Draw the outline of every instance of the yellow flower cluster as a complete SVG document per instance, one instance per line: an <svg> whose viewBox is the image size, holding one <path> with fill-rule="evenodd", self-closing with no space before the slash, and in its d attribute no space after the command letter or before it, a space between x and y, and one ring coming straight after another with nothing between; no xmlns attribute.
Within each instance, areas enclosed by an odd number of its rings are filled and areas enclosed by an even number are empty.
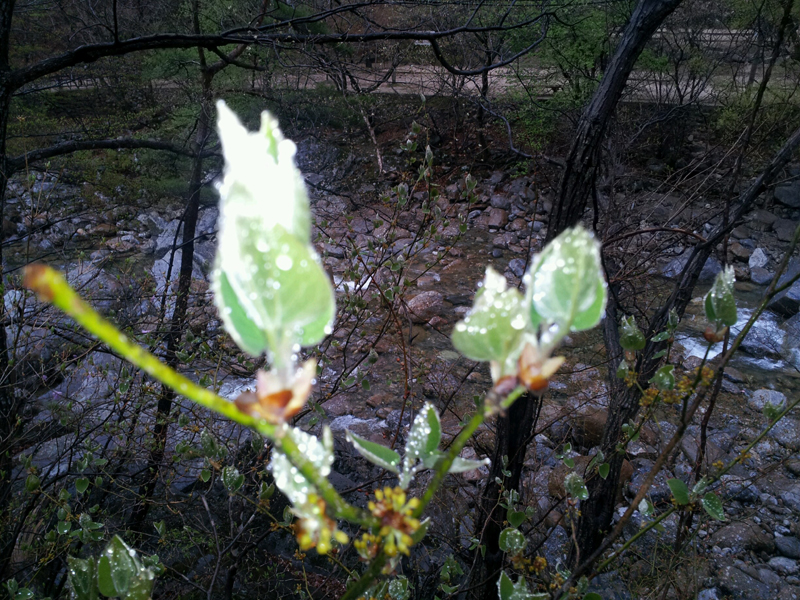
<svg viewBox="0 0 800 600"><path fill-rule="evenodd" d="M420 521L412 516L413 512L419 505L419 501L416 497L407 501L405 492L399 487L392 488L386 487L382 490L379 489L375 491L376 502L370 501L368 507L372 514L381 521L381 526L378 536L384 540L384 550L388 556L393 557L400 553L408 555L410 546L414 543L411 536L420 526ZM369 539L364 542L369 544Z"/></svg>
<svg viewBox="0 0 800 600"><path fill-rule="evenodd" d="M316 547L319 554L326 554L332 549L332 539L341 544L346 544L349 540L348 536L343 532L337 529L336 522L326 515L326 502L314 493L308 495L308 502L295 512L299 518L294 527L297 540L301 550L306 551L312 548Z"/></svg>

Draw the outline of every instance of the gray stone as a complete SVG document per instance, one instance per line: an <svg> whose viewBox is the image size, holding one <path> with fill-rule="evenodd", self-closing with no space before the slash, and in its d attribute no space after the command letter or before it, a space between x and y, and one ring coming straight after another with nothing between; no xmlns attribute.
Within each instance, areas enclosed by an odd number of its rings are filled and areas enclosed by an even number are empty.
<svg viewBox="0 0 800 600"><path fill-rule="evenodd" d="M521 278L524 274L525 269L526 265L525 259L515 258L509 261L509 269L513 272L516 277Z"/></svg>
<svg viewBox="0 0 800 600"><path fill-rule="evenodd" d="M765 531L758 525L749 521L738 521L725 526L713 534L712 539L713 544L723 548L730 548L737 552L744 550L751 550L757 552L764 551L770 553L774 552L775 544L771 535Z"/></svg>
<svg viewBox="0 0 800 600"><path fill-rule="evenodd" d="M798 566L797 561L783 556L771 558L768 563L774 570L783 575L791 575L797 573L800 569Z"/></svg>
<svg viewBox="0 0 800 600"><path fill-rule="evenodd" d="M787 242L791 241L798 224L796 221L789 219L777 219L773 224L773 228L779 240Z"/></svg>
<svg viewBox="0 0 800 600"><path fill-rule="evenodd" d="M780 590L776 600L800 600L800 589L795 585L784 585ZM789 577L786 578L787 583L791 583L789 581Z"/></svg>
<svg viewBox="0 0 800 600"><path fill-rule="evenodd" d="M784 205L793 208L800 208L800 182L794 181L796 182L783 183L775 187L774 192L774 196L775 200Z"/></svg>
<svg viewBox="0 0 800 600"><path fill-rule="evenodd" d="M709 588L700 591L697 597L697 600L721 600L717 588Z"/></svg>
<svg viewBox="0 0 800 600"><path fill-rule="evenodd" d="M508 222L508 211L495 207L491 207L486 211L487 217L487 226L491 228L503 228Z"/></svg>
<svg viewBox="0 0 800 600"><path fill-rule="evenodd" d="M768 211L761 209L759 209L752 212L746 217L749 223L750 228L759 231L769 231L772 225L777 218L775 215Z"/></svg>
<svg viewBox="0 0 800 600"><path fill-rule="evenodd" d="M774 274L764 268L756 267L750 269L750 277L752 282L758 285L768 285L773 278Z"/></svg>
<svg viewBox="0 0 800 600"><path fill-rule="evenodd" d="M721 591L730 596L732 600L772 600L772 596L769 586L742 571L738 568L733 566L726 566L720 570L718 577Z"/></svg>
<svg viewBox="0 0 800 600"><path fill-rule="evenodd" d="M785 406L786 400L786 396L782 393L774 390L764 389L759 389L753 393L751 397L748 400L748 404L755 410L761 411L768 402L776 406Z"/></svg>
<svg viewBox="0 0 800 600"><path fill-rule="evenodd" d="M781 555L793 559L800 559L800 541L797 537L791 536L787 536L783 537L779 537L775 539L776 548Z"/></svg>
<svg viewBox="0 0 800 600"><path fill-rule="evenodd" d="M797 313L800 308L800 281L796 281L791 287L775 296L772 301L768 304L767 308L772 311L785 316L790 317ZM778 282L779 286L800 274L800 259L794 257L790 262L787 270Z"/></svg>
<svg viewBox="0 0 800 600"><path fill-rule="evenodd" d="M769 431L769 436L776 440L780 445L793 451L800 450L800 421L786 417L784 417Z"/></svg>
<svg viewBox="0 0 800 600"><path fill-rule="evenodd" d="M502 194L492 194L490 201L490 206L497 208L507 210L511 207L511 203L510 199L506 195Z"/></svg>
<svg viewBox="0 0 800 600"><path fill-rule="evenodd" d="M425 323L435 316L442 312L443 296L441 293L434 291L424 291L407 302L412 322L420 324Z"/></svg>
<svg viewBox="0 0 800 600"><path fill-rule="evenodd" d="M692 250L687 248L679 257L674 259L662 269L662 276L672 279L677 278L680 274L691 256ZM718 273L722 271L722 267L718 260L713 257L709 257L702 269L699 277L699 281L712 281Z"/></svg>
<svg viewBox="0 0 800 600"><path fill-rule="evenodd" d="M764 268L768 263L769 259L768 257L762 248L756 248L751 255L748 262L748 266L752 269L757 267L760 268Z"/></svg>

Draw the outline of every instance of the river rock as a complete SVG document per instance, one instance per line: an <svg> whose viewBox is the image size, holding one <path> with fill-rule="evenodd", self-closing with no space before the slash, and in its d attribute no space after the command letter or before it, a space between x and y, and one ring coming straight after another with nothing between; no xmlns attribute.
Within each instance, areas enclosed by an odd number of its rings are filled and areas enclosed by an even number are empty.
<svg viewBox="0 0 800 600"><path fill-rule="evenodd" d="M755 267L750 269L750 278L752 282L756 284L761 286L768 285L771 281L774 275L775 274L763 268Z"/></svg>
<svg viewBox="0 0 800 600"><path fill-rule="evenodd" d="M669 262L662 270L662 276L672 279L677 278L680 274L691 256L692 248L686 250L678 257ZM722 271L722 267L718 260L714 257L709 257L702 269L699 277L699 281L712 281L718 273Z"/></svg>
<svg viewBox="0 0 800 600"><path fill-rule="evenodd" d="M768 263L769 259L768 257L762 248L756 248L750 256L748 261L748 265L751 269L756 268L764 268Z"/></svg>
<svg viewBox="0 0 800 600"><path fill-rule="evenodd" d="M409 300L407 304L412 322L419 324L425 323L438 314L442 313L442 307L444 298L441 293L432 290L423 292Z"/></svg>
<svg viewBox="0 0 800 600"><path fill-rule="evenodd" d="M505 227L508 223L508 212L502 208L491 207L486 211L487 219L487 226L490 228L497 228L497 229Z"/></svg>
<svg viewBox="0 0 800 600"><path fill-rule="evenodd" d="M508 210L511 205L511 201L506 195L502 194L492 194L490 201L491 206L499 209Z"/></svg>
<svg viewBox="0 0 800 600"><path fill-rule="evenodd" d="M775 200L784 205L793 208L800 208L800 182L794 181L795 182L784 183L777 185L774 190L774 196Z"/></svg>
<svg viewBox="0 0 800 600"><path fill-rule="evenodd" d="M798 567L797 561L783 556L771 558L768 563L775 571L784 575L791 575L795 574L800 570Z"/></svg>
<svg viewBox="0 0 800 600"><path fill-rule="evenodd" d="M777 219L773 224L773 228L779 240L786 242L791 241L795 230L798 224L796 221L789 219Z"/></svg>
<svg viewBox="0 0 800 600"><path fill-rule="evenodd" d="M780 445L793 451L800 450L800 421L786 417L784 417L771 429L768 435L778 442Z"/></svg>
<svg viewBox="0 0 800 600"><path fill-rule="evenodd" d="M770 590L769 586L741 570L735 566L731 565L722 568L718 575L720 587L723 593L729 595L732 600L773 600L773 595Z"/></svg>
<svg viewBox="0 0 800 600"><path fill-rule="evenodd" d="M778 218L770 212L763 209L758 209L747 215L748 224L750 228L759 231L769 231L773 224Z"/></svg>
<svg viewBox="0 0 800 600"><path fill-rule="evenodd" d="M800 541L797 537L791 536L786 536L784 537L779 537L775 538L775 542L777 550L781 555L793 559L800 559Z"/></svg>
<svg viewBox="0 0 800 600"><path fill-rule="evenodd" d="M754 409L758 411L762 411L764 407L768 402L777 407L781 407L785 406L786 400L786 396L782 393L774 390L764 389L759 389L753 393L751 397L748 400L748 404Z"/></svg>
<svg viewBox="0 0 800 600"><path fill-rule="evenodd" d="M767 308L772 311L787 317L790 317L797 313L800 308L800 280L794 283L791 287L775 296L772 301L768 304ZM800 259L794 257L790 262L787 270L779 280L779 286L800 274Z"/></svg>
<svg viewBox="0 0 800 600"><path fill-rule="evenodd" d="M711 539L712 543L722 548L732 548L736 553L746 550L751 550L755 552L762 552L773 553L775 548L775 543L771 535L765 531L758 525L750 521L739 521L727 525L714 533Z"/></svg>
<svg viewBox="0 0 800 600"><path fill-rule="evenodd" d="M526 260L519 258L515 258L510 260L508 265L509 269L513 272L516 277L521 278L523 277L526 266Z"/></svg>

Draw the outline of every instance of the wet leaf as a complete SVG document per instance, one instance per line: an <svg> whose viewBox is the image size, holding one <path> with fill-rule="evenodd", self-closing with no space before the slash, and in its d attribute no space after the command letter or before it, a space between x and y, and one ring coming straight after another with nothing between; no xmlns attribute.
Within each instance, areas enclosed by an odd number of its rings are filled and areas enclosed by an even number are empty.
<svg viewBox="0 0 800 600"><path fill-rule="evenodd" d="M584 481L583 477L574 472L571 472L565 477L564 484L567 494L574 499L583 500L587 500L589 497L589 493Z"/></svg>
<svg viewBox="0 0 800 600"><path fill-rule="evenodd" d="M518 527L525 521L526 517L526 513L522 511L509 510L507 514L507 519L509 523L512 527Z"/></svg>
<svg viewBox="0 0 800 600"><path fill-rule="evenodd" d="M689 491L687 486L682 480L675 478L667 480L667 483L672 492L674 498L679 505L685 505L689 503Z"/></svg>
<svg viewBox="0 0 800 600"><path fill-rule="evenodd" d="M705 511L714 519L720 521L725 521L724 507L719 497L714 492L709 492L703 496L701 503Z"/></svg>
<svg viewBox="0 0 800 600"><path fill-rule="evenodd" d="M399 454L393 450L380 444L366 440L347 430L346 435L347 439L361 456L370 462L378 466L394 473L398 473L401 458Z"/></svg>
<svg viewBox="0 0 800 600"><path fill-rule="evenodd" d="M499 546L502 551L513 556L522 553L525 549L527 544L524 535L517 529L513 527L508 527L502 531L499 537Z"/></svg>
<svg viewBox="0 0 800 600"><path fill-rule="evenodd" d="M313 485L291 463L282 452L274 451L269 468L272 472L276 485L287 497L295 507L306 504L309 494L315 492ZM334 459L333 450L333 439L329 427L324 428L322 442L316 437L295 428L288 428L287 435L291 436L304 456L316 469L322 477L327 477L330 473Z"/></svg>
<svg viewBox="0 0 800 600"><path fill-rule="evenodd" d="M645 336L636 324L634 316L623 317L620 328L620 344L623 349L634 351L644 349L646 342Z"/></svg>
<svg viewBox="0 0 800 600"><path fill-rule="evenodd" d="M573 331L581 331L595 326L603 315L606 301L606 285L600 260L599 245L592 235L580 226L565 231L549 244L535 259L525 278L527 288L526 299L530 307L530 321L535 326L542 322L556 323Z"/></svg>
<svg viewBox="0 0 800 600"><path fill-rule="evenodd" d="M99 558L97 568L97 577L99 590L103 595L111 597L120 596L124 597L128 592L134 579L138 576L141 567L134 551L118 536L114 536Z"/></svg>
<svg viewBox="0 0 800 600"><path fill-rule="evenodd" d="M222 469L221 476L222 482L226 489L230 493L234 493L240 489L244 482L244 475L240 474L237 468L232 466L227 466Z"/></svg>
<svg viewBox="0 0 800 600"><path fill-rule="evenodd" d="M405 452L406 458L417 459L423 460L429 455L436 451L441 440L441 427L438 414L435 409L430 403L426 403L415 418L410 431L406 445Z"/></svg>
<svg viewBox="0 0 800 600"><path fill-rule="evenodd" d="M477 293L472 307L463 320L457 323L452 334L453 346L466 357L478 361L496 361L503 364L511 353L519 347L523 331L527 324L522 303L522 296L516 288L508 288L505 277L488 267L481 289Z"/></svg>
<svg viewBox="0 0 800 600"><path fill-rule="evenodd" d="M68 584L72 591L74 597L80 600L93 600L97 599L99 595L96 577L96 563L94 558L82 559L68 556Z"/></svg>
<svg viewBox="0 0 800 600"><path fill-rule="evenodd" d="M734 293L735 272L732 266L728 265L722 272L718 273L712 286L706 297L704 305L707 319L711 322L717 322L727 326L735 325L737 321L737 311Z"/></svg>
<svg viewBox="0 0 800 600"><path fill-rule="evenodd" d="M674 365L665 365L658 369L654 376L649 381L655 388L661 391L671 390L675 387Z"/></svg>

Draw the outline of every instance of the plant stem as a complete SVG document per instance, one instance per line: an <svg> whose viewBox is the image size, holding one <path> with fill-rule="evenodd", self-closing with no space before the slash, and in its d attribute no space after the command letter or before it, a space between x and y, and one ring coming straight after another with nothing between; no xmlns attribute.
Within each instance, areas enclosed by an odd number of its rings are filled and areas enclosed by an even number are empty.
<svg viewBox="0 0 800 600"><path fill-rule="evenodd" d="M200 386L169 367L138 345L132 342L110 322L99 314L75 292L60 273L45 265L35 264L26 267L24 282L27 287L35 292L42 301L50 302L70 316L79 324L131 363L140 368L154 378L194 402L228 418L237 423L255 430L273 441L277 449L284 453L305 478L312 483L331 510L336 518L370 526L377 520L364 510L349 505L306 458L290 436L283 435L282 428L242 412L231 402L212 391Z"/></svg>

